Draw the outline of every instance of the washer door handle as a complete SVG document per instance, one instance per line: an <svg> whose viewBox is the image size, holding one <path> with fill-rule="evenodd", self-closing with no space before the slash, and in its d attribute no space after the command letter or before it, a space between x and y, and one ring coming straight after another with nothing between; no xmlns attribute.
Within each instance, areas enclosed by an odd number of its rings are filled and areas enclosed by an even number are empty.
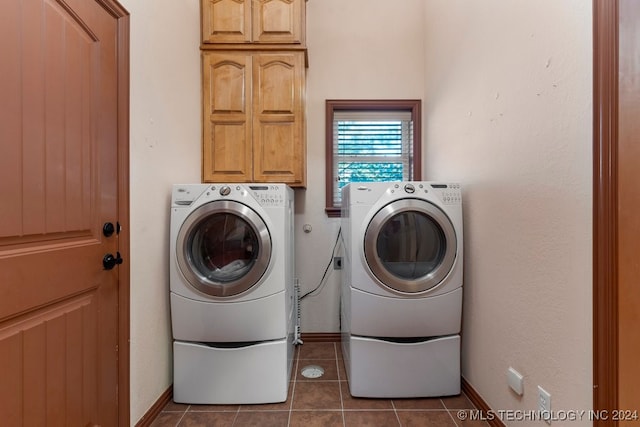
<svg viewBox="0 0 640 427"><path fill-rule="evenodd" d="M106 254L103 258L103 266L105 270L109 270L113 269L116 265L119 265L123 263L123 260L119 252L117 252L115 258L112 253L111 255L110 253Z"/></svg>

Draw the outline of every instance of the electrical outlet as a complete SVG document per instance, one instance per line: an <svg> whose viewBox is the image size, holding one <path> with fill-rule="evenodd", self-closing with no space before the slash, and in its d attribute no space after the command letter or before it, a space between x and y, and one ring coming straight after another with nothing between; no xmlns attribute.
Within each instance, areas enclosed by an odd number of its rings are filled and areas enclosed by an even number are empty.
<svg viewBox="0 0 640 427"><path fill-rule="evenodd" d="M538 408L541 413L547 424L551 424L551 395L545 390L542 387L538 386Z"/></svg>
<svg viewBox="0 0 640 427"><path fill-rule="evenodd" d="M523 376L517 371L513 367L509 367L507 374L507 381L509 386L517 395L522 396L524 392L523 380Z"/></svg>
<svg viewBox="0 0 640 427"><path fill-rule="evenodd" d="M333 266L334 270L341 270L342 268L342 257L334 257L333 260Z"/></svg>

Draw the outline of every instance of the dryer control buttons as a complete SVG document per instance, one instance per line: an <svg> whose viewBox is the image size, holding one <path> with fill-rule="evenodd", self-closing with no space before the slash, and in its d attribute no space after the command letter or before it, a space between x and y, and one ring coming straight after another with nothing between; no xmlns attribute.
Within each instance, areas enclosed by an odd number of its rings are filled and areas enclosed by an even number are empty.
<svg viewBox="0 0 640 427"><path fill-rule="evenodd" d="M461 203L461 193L459 190L451 189L447 191L442 192L442 199L445 204L452 204L452 205Z"/></svg>
<svg viewBox="0 0 640 427"><path fill-rule="evenodd" d="M231 190L232 189L228 186L222 186L219 191L220 195L224 196L228 196L230 194Z"/></svg>
<svg viewBox="0 0 640 427"><path fill-rule="evenodd" d="M409 194L411 194L415 193L415 187L411 184L406 184L404 187L405 192Z"/></svg>

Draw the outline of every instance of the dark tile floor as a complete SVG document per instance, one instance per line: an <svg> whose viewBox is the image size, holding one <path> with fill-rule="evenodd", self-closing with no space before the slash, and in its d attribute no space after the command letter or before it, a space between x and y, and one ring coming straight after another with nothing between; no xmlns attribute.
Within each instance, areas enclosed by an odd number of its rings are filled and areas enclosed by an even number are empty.
<svg viewBox="0 0 640 427"><path fill-rule="evenodd" d="M329 343L307 342L297 348L287 402L275 404L251 405L188 405L169 402L151 425L155 427L176 426L182 427L205 426L236 427L240 426L275 427L332 427L367 426L378 427L407 426L462 427L486 427L487 423L464 419L459 413L474 407L465 395L442 398L408 399L374 399L354 398L350 396L339 343ZM309 379L302 376L299 371L306 365L319 365L326 371L321 378Z"/></svg>

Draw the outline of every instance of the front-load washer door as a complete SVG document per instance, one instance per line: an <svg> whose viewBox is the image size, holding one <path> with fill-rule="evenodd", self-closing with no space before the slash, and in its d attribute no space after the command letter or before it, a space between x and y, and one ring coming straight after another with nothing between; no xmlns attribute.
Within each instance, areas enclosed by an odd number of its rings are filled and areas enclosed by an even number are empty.
<svg viewBox="0 0 640 427"><path fill-rule="evenodd" d="M386 205L373 216L366 229L364 240L364 254L371 273L385 286L397 292L414 294L427 291L441 283L451 270L455 261L457 250L457 243L455 229L447 215L435 205L423 199L400 199Z"/></svg>
<svg viewBox="0 0 640 427"><path fill-rule="evenodd" d="M176 244L176 256L179 268L188 283L196 289L206 294L217 297L226 297L241 294L257 284L269 266L272 249L271 239L268 228L261 217L252 209L241 203L228 200L217 200L203 205L194 210L186 219L179 231Z"/></svg>

